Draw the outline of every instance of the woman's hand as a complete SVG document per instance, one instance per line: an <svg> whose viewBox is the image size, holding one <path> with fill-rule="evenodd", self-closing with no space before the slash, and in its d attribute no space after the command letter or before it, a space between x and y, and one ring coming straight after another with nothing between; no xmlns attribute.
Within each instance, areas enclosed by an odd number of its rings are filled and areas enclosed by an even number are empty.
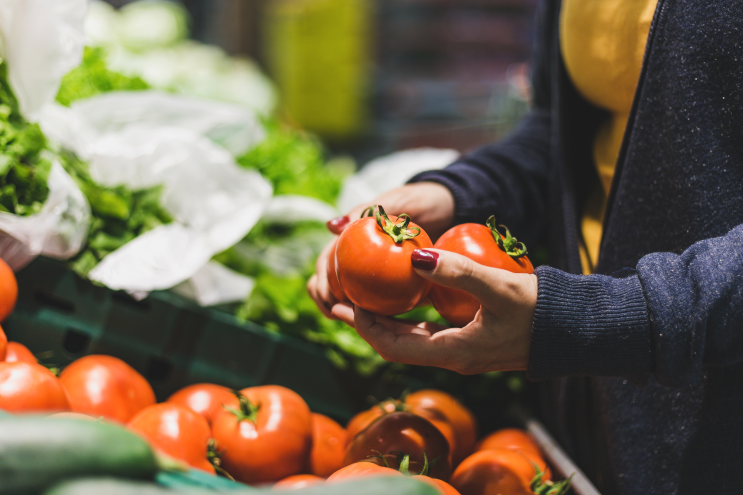
<svg viewBox="0 0 743 495"><path fill-rule="evenodd" d="M449 190L440 184L428 182L422 182L403 186L384 193L370 203L361 204L350 211L346 216L335 219L328 222L328 227L331 232L339 235L349 224L359 218L364 209L372 205L382 205L389 215L409 214L413 221L424 229L432 240L436 239L452 225L454 216L454 200ZM322 312L329 318L335 318L331 313L332 306L337 303L330 290L326 271L333 240L322 252L316 261L316 274L311 277L308 283L308 292Z"/></svg>
<svg viewBox="0 0 743 495"><path fill-rule="evenodd" d="M448 328L428 323L407 322L373 314L360 308L354 308L347 304L336 304L332 309L333 314L351 326L386 360L408 364L446 368L464 374L475 374L490 371L526 370L528 363L532 323L537 299L537 277L532 274L518 274L477 264L468 258L454 253L432 249L414 251L411 262L419 275L441 285L465 291L481 302L481 308L474 320L463 328Z"/></svg>

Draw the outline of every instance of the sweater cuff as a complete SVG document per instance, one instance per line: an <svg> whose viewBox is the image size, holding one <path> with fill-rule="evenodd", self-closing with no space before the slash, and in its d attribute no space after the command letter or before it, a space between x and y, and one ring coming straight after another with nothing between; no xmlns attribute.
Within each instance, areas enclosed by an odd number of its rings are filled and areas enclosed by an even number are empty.
<svg viewBox="0 0 743 495"><path fill-rule="evenodd" d="M533 380L576 375L605 376L619 376L627 378L636 383L644 383L652 365L650 325L646 303L640 282L637 275L619 279L601 275L582 276L569 274L550 267L540 267L535 272L538 278L538 296L532 330L528 377Z"/></svg>

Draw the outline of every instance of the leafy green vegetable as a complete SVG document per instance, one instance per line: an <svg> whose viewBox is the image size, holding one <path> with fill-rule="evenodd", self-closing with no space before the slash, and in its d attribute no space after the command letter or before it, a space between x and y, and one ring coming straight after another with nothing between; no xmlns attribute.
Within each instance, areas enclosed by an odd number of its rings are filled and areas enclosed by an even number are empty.
<svg viewBox="0 0 743 495"><path fill-rule="evenodd" d="M295 194L313 197L334 205L339 194L344 178L354 171L352 166L346 166L338 162L329 164L325 162L323 150L317 142L302 132L284 127L275 122L264 122L268 134L266 140L237 160L241 166L257 170L272 183L276 194Z"/></svg>
<svg viewBox="0 0 743 495"><path fill-rule="evenodd" d="M273 331L307 340L325 346L328 357L342 369L351 366L362 375L372 374L385 364L384 360L351 328L341 322L327 319L319 310L307 293L306 282L313 272L316 257L332 236L328 232L324 224L317 222L300 222L289 225L282 225L259 222L241 242L214 258L235 271L256 277L256 286L248 299L236 312L239 318L257 323Z"/></svg>
<svg viewBox="0 0 743 495"><path fill-rule="evenodd" d="M104 49L99 47L86 47L81 65L69 72L62 80L56 99L62 105L69 106L73 101L91 97L103 93L113 91L132 91L149 89L149 85L139 77L129 77L108 69L106 63L106 53Z"/></svg>
<svg viewBox="0 0 743 495"><path fill-rule="evenodd" d="M0 210L22 216L31 215L40 212L49 194L47 182L51 167L51 161L41 153L46 149L46 140L38 125L26 122L19 110L18 103L7 80L7 64L0 59Z"/></svg>
<svg viewBox="0 0 743 495"><path fill-rule="evenodd" d="M124 186L114 187L106 187L98 184L91 178L87 164L69 152L62 152L60 156L63 166L77 184L90 203L92 220L86 244L81 251L70 263L75 272L84 277L107 255L138 236L160 225L169 223L173 220L160 203L161 188L157 187L135 191L130 190Z"/></svg>

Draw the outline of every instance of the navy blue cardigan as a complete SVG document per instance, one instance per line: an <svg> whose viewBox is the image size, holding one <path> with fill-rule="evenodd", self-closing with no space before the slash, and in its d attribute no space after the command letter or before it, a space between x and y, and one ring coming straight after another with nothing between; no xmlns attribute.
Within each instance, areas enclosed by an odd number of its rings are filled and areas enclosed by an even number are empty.
<svg viewBox="0 0 743 495"><path fill-rule="evenodd" d="M743 114L743 5L734 0L659 0L648 41L642 70L610 194L596 276L582 276L578 251L580 215L589 192L598 179L590 156L594 135L603 112L582 99L568 78L560 53L558 31L559 1L544 1L540 7L533 72L534 106L517 130L504 141L481 149L440 171L419 174L413 181L435 181L448 187L456 200L456 223L482 222L493 213L529 246L542 243L549 247L552 267L538 268L539 289L528 373L533 380L546 380L546 420L568 450L606 494L743 493L739 477L743 469Z"/></svg>

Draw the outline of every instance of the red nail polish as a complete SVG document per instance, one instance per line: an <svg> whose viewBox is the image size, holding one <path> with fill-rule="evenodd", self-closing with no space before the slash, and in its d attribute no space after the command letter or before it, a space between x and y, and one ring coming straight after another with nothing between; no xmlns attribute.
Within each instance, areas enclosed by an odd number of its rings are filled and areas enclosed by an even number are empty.
<svg viewBox="0 0 743 495"><path fill-rule="evenodd" d="M428 271L432 271L436 267L439 254L435 252L425 250L417 249L413 251L411 258L411 262L413 267L419 269Z"/></svg>
<svg viewBox="0 0 743 495"><path fill-rule="evenodd" d="M339 235L350 221L349 216L343 216L331 220L326 223L328 230L333 233Z"/></svg>

